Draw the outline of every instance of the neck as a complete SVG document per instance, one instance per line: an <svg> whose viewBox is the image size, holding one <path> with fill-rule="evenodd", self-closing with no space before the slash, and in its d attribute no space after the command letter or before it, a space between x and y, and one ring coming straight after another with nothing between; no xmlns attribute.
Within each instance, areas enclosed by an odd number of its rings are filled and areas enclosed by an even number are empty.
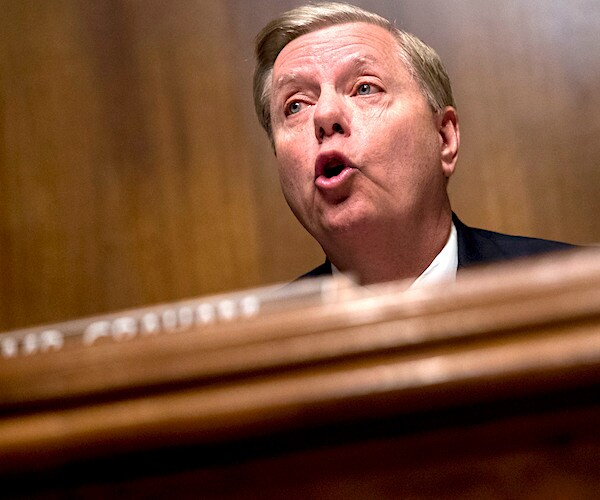
<svg viewBox="0 0 600 500"><path fill-rule="evenodd" d="M416 279L431 263L447 242L451 226L451 212L449 208L429 217L413 217L409 222L392 225L384 222L379 228L372 224L365 228L335 236L323 246L326 254L331 261L340 271L353 273L362 285L399 280Z"/></svg>

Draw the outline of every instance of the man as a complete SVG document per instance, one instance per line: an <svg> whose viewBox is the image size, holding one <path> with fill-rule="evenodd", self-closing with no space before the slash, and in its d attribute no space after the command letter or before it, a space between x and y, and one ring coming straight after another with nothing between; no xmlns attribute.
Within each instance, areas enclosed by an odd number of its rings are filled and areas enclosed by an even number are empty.
<svg viewBox="0 0 600 500"><path fill-rule="evenodd" d="M269 136L277 158L283 194L296 217L322 247L327 257L326 263L304 276L316 276L337 270L354 274L362 284L404 279L414 280L414 284L454 279L458 268L472 264L516 257L564 248L564 244L535 239L514 237L470 228L462 224L452 213L447 193L447 183L456 166L460 142L459 124L448 77L437 54L417 38L396 28L380 16L346 4L324 3L295 8L269 23L257 37L254 97L259 120Z"/></svg>

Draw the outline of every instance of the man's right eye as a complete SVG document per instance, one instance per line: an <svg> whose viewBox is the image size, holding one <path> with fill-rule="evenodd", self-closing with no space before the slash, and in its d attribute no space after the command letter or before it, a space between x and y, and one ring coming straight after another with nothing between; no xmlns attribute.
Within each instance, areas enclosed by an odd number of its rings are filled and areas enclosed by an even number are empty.
<svg viewBox="0 0 600 500"><path fill-rule="evenodd" d="M299 101L293 101L288 104L287 104L285 112L286 112L286 115L295 114L302 110L302 103Z"/></svg>

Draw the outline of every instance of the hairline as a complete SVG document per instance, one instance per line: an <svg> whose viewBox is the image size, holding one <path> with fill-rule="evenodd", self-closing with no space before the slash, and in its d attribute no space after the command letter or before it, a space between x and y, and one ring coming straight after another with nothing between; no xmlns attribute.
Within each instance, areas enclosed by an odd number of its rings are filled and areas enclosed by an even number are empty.
<svg viewBox="0 0 600 500"><path fill-rule="evenodd" d="M273 86L273 74L275 62L281 52L288 44L304 35L316 32L320 30L335 26L364 23L379 27L391 34L396 44L396 52L415 83L427 101L433 113L439 113L443 108L443 103L438 102L429 85L421 76L412 61L410 52L405 46L411 38L416 39L425 47L429 49L427 45L412 35L399 29L391 22L378 16L373 18L368 17L357 19L340 20L333 18L321 19L293 33L288 33L291 37L283 44L266 70L261 75L262 87L260 97L260 103L263 117L261 122L266 130L272 145L274 141L271 119L271 105Z"/></svg>

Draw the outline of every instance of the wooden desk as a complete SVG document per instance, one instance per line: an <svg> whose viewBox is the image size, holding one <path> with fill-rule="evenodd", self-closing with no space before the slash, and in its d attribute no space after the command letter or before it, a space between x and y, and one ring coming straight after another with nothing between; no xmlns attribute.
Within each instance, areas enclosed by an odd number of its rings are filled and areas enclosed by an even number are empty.
<svg viewBox="0 0 600 500"><path fill-rule="evenodd" d="M463 272L456 283L407 292L399 282L366 290L343 283L315 282L299 295L291 288L253 291L120 313L1 335L8 358L0 360L0 467L4 492L27 496L257 498L598 498L600 493L600 253L588 250ZM48 331L70 332L59 344L24 348L25 341ZM200 315L201 306L215 314L203 325L188 314ZM93 322L96 334L84 341L83 330Z"/></svg>

